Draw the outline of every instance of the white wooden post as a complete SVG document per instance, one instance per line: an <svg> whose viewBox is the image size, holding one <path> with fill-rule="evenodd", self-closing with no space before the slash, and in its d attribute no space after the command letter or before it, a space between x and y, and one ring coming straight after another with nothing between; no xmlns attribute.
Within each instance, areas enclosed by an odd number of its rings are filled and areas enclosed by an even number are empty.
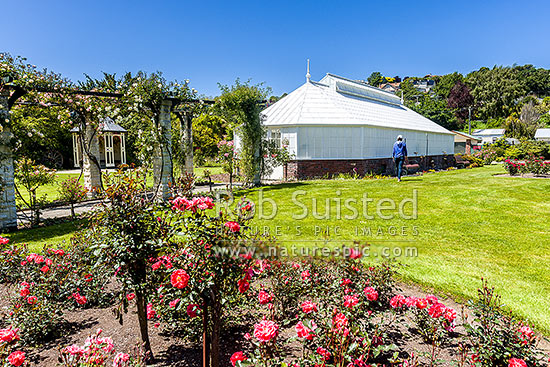
<svg viewBox="0 0 550 367"><path fill-rule="evenodd" d="M8 107L9 91L0 91L0 125L2 128L0 132L0 170L2 181L0 188L0 229L3 231L13 230L17 228L17 216L15 198L13 156L10 141L13 136L10 125L10 116Z"/></svg>
<svg viewBox="0 0 550 367"><path fill-rule="evenodd" d="M105 157L105 163L106 167L115 167L114 160L113 137L113 134L107 131L104 135Z"/></svg>
<svg viewBox="0 0 550 367"><path fill-rule="evenodd" d="M73 133L72 135L73 147L73 151L74 167L80 168L81 154L81 146L79 137L78 133Z"/></svg>
<svg viewBox="0 0 550 367"><path fill-rule="evenodd" d="M126 164L126 160L125 141L125 133L121 133L120 136L121 161L121 164Z"/></svg>
<svg viewBox="0 0 550 367"><path fill-rule="evenodd" d="M159 124L161 141L161 145L156 147L154 161L154 190L158 199L165 200L171 196L170 187L172 178L171 141L171 108L172 102L169 100L164 100L162 104L159 119Z"/></svg>

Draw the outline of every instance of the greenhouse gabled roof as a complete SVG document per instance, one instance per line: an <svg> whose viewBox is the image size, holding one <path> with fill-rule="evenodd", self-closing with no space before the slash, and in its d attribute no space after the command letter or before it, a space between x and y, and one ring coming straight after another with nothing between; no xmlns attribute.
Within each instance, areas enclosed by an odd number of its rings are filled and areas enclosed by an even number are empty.
<svg viewBox="0 0 550 367"><path fill-rule="evenodd" d="M400 98L393 94L365 84L328 73L320 82L308 81L303 85L261 112L263 124L267 126L327 125L366 125L390 128L452 134L452 132L406 107L401 102Z"/></svg>

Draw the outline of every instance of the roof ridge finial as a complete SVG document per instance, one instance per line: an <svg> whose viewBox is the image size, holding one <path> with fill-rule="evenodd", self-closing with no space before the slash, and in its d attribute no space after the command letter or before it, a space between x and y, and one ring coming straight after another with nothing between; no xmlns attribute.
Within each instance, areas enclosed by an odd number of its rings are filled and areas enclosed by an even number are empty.
<svg viewBox="0 0 550 367"><path fill-rule="evenodd" d="M306 82L310 82L311 75L310 72L310 59L307 59L307 69L306 78Z"/></svg>

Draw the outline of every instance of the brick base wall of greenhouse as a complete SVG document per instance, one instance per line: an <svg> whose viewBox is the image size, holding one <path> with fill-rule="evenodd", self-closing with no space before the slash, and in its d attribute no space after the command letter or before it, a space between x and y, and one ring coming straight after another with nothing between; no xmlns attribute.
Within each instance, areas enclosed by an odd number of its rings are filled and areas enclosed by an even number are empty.
<svg viewBox="0 0 550 367"><path fill-rule="evenodd" d="M348 159L344 160L338 159L330 159L320 160L316 159L308 160L296 160L288 163L286 170L287 179L295 179L299 180L303 179L322 178L331 177L342 173L357 174L362 176L371 173L375 174L392 175L396 175L396 167L391 158L378 158L374 159ZM456 161L454 155L434 155L425 157L409 157L409 164L418 164L417 171L426 171L431 169L438 170L445 169L455 166Z"/></svg>

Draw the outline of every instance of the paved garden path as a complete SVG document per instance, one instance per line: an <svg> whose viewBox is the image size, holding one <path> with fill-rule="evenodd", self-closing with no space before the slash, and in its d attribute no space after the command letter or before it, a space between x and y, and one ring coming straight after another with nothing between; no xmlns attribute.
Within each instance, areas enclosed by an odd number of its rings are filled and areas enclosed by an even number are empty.
<svg viewBox="0 0 550 367"><path fill-rule="evenodd" d="M70 207L71 206L67 205L53 207L42 209L41 220L47 219L51 219L69 217L71 214ZM90 200L88 201L82 202L75 205L75 213L78 215L90 211L94 206L100 202L100 200ZM27 210L23 211L19 210L17 213L18 217L18 224L27 224L29 221L30 213L31 212ZM210 187L206 186L199 186L194 189L194 193L208 192ZM226 184L220 183L216 183L212 185L212 190L219 190L225 188Z"/></svg>

